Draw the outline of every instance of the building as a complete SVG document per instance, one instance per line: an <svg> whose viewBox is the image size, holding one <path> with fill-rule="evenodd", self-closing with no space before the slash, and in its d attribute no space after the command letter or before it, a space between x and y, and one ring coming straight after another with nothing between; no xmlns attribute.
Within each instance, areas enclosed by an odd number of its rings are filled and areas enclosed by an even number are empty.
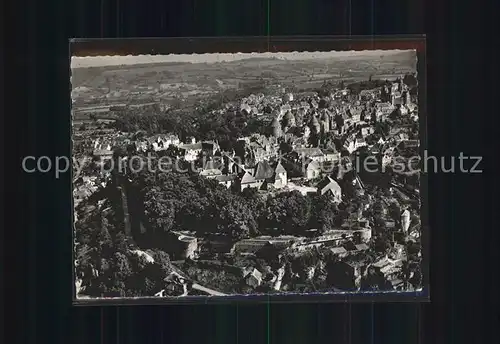
<svg viewBox="0 0 500 344"><path fill-rule="evenodd" d="M344 142L344 147L349 153L353 153L356 149L355 140L356 139L352 137L348 137Z"/></svg>
<svg viewBox="0 0 500 344"><path fill-rule="evenodd" d="M401 223L402 229L404 233L407 233L411 222L411 217L410 213L408 209L405 209L402 214L401 217Z"/></svg>
<svg viewBox="0 0 500 344"><path fill-rule="evenodd" d="M342 190L339 184L334 180L328 176L320 182L317 187L318 188L318 192L322 195L332 195L334 198L335 202L341 203L342 199Z"/></svg>
<svg viewBox="0 0 500 344"><path fill-rule="evenodd" d="M261 285L263 277L262 273L258 270L256 268L252 268L251 270L246 273L244 278L247 285L251 286L251 287L255 288Z"/></svg>
<svg viewBox="0 0 500 344"><path fill-rule="evenodd" d="M254 179L257 181L262 182L266 180L270 180L274 175L274 170L271 166L268 161L264 160L265 161L260 161L255 168L255 172L253 174Z"/></svg>
<svg viewBox="0 0 500 344"><path fill-rule="evenodd" d="M179 146L179 149L183 151L184 157L185 160L191 162L197 160L201 152L203 147L201 142L197 142L199 143L184 144Z"/></svg>
<svg viewBox="0 0 500 344"><path fill-rule="evenodd" d="M314 115L313 115L309 124L309 129L310 127L311 132L317 135L320 134L321 130L321 126L316 116Z"/></svg>
<svg viewBox="0 0 500 344"><path fill-rule="evenodd" d="M296 122L295 117L291 111L287 111L284 116L282 122L284 131L286 132L288 129L296 126Z"/></svg>
<svg viewBox="0 0 500 344"><path fill-rule="evenodd" d="M235 180L235 184L237 188L241 191L242 191L246 188L250 187L251 188L259 188L261 187L264 180L257 180L253 177L251 173L245 171L245 172L241 173Z"/></svg>
<svg viewBox="0 0 500 344"><path fill-rule="evenodd" d="M354 141L354 149L356 150L362 147L368 146L364 138L362 137L356 137Z"/></svg>
<svg viewBox="0 0 500 344"><path fill-rule="evenodd" d="M372 127L365 127L361 128L361 135L366 138L366 137L374 132L374 128Z"/></svg>
<svg viewBox="0 0 500 344"><path fill-rule="evenodd" d="M317 178L321 176L321 166L319 162L313 160L309 160L305 165L305 178L309 180L311 180Z"/></svg>
<svg viewBox="0 0 500 344"><path fill-rule="evenodd" d="M226 187L226 188L230 188L233 184L236 178L236 175L217 175L213 178L216 180L222 185Z"/></svg>
<svg viewBox="0 0 500 344"><path fill-rule="evenodd" d="M211 141L205 141L201 143L201 148L204 155L204 156L209 157L213 157L215 153L219 148L217 142Z"/></svg>
<svg viewBox="0 0 500 344"><path fill-rule="evenodd" d="M375 114L377 121L383 121L387 119L389 115L393 112L395 108L393 104L391 103L387 103L383 102L385 103L376 103L375 108Z"/></svg>
<svg viewBox="0 0 500 344"><path fill-rule="evenodd" d="M331 120L328 110L324 109L323 111L322 109L322 113L320 117L320 121L321 129L323 133L327 133L330 132L330 124Z"/></svg>
<svg viewBox="0 0 500 344"><path fill-rule="evenodd" d="M180 139L175 135L156 135L147 139L148 144L151 146L154 151L166 150L171 145L177 146L180 145Z"/></svg>
<svg viewBox="0 0 500 344"><path fill-rule="evenodd" d="M400 272L403 264L403 260L391 260L386 256L371 265L373 268L388 280L393 280L396 275Z"/></svg>
<svg viewBox="0 0 500 344"><path fill-rule="evenodd" d="M281 137L282 134L281 125L279 121L278 117L274 117L270 125L270 129L273 136L276 137Z"/></svg>
<svg viewBox="0 0 500 344"><path fill-rule="evenodd" d="M369 249L369 246L363 243L364 244L359 244L355 245L356 251L360 252L365 251Z"/></svg>
<svg viewBox="0 0 500 344"><path fill-rule="evenodd" d="M287 103L288 102L292 102L294 99L294 97L292 93L289 93L285 94L283 98L283 102Z"/></svg>
<svg viewBox="0 0 500 344"><path fill-rule="evenodd" d="M213 160L208 160L200 173L200 175L209 178L214 178L217 176L221 176L222 174L220 166Z"/></svg>
<svg viewBox="0 0 500 344"><path fill-rule="evenodd" d="M361 90L359 94L359 100L362 101L369 101L375 99L376 95L375 95L373 90Z"/></svg>
<svg viewBox="0 0 500 344"><path fill-rule="evenodd" d="M197 238L189 233L177 232L168 232L167 246L168 244L168 252L173 258L177 260L181 260L189 258L195 258L197 253L198 247L198 243Z"/></svg>
<svg viewBox="0 0 500 344"><path fill-rule="evenodd" d="M324 152L319 148L295 148L294 151L298 156L300 160L300 158L306 158L311 159L311 160L320 162L324 160L325 156Z"/></svg>
<svg viewBox="0 0 500 344"><path fill-rule="evenodd" d="M287 174L287 172L280 162L279 161L274 171L274 187L279 188L281 188L287 185L288 181Z"/></svg>
<svg viewBox="0 0 500 344"><path fill-rule="evenodd" d="M334 247L330 249L330 252L334 255L340 258L342 258L348 255L348 251L343 247L342 246L338 247Z"/></svg>

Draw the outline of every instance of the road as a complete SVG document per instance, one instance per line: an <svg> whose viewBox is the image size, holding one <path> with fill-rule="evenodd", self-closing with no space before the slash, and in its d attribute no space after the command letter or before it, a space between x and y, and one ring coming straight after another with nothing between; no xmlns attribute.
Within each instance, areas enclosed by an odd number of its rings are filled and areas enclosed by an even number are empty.
<svg viewBox="0 0 500 344"><path fill-rule="evenodd" d="M196 283L193 283L192 286L193 289L207 293L211 295L220 296L226 296L226 294L221 293L217 291L207 288Z"/></svg>

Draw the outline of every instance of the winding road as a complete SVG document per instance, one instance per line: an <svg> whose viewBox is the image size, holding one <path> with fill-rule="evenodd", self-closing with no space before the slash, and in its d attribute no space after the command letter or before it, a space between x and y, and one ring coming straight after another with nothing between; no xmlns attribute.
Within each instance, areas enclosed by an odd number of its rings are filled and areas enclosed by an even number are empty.
<svg viewBox="0 0 500 344"><path fill-rule="evenodd" d="M226 294L210 289L195 283L192 284L192 289L193 289L204 292L211 295L218 296L226 296Z"/></svg>

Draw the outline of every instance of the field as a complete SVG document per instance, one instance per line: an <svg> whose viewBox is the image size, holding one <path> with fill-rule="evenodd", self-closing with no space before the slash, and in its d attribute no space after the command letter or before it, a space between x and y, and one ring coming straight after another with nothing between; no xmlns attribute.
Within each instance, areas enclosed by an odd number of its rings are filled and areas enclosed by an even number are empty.
<svg viewBox="0 0 500 344"><path fill-rule="evenodd" d="M320 86L324 81L341 79L347 82L367 79L370 75L374 78L391 79L415 69L413 56L406 53L397 53L392 55L360 57L344 57L302 60L284 60L269 58L256 58L216 63L156 63L133 65L76 68L72 69L72 88L73 108L101 105L132 104L164 100L202 98L215 94L226 89L239 89L256 82L265 81L282 84L284 86L292 84L305 89Z"/></svg>

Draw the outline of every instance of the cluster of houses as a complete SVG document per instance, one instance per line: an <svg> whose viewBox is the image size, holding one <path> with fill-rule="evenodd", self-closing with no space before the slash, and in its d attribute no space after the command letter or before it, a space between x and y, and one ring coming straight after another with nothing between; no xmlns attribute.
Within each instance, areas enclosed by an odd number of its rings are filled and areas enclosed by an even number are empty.
<svg viewBox="0 0 500 344"><path fill-rule="evenodd" d="M194 137L183 143L176 134L157 135L139 139L131 139L121 133L98 138L93 142L93 153L95 157L108 158L112 156L114 147L122 146L137 152L160 151L175 147L177 156L187 162L197 163L196 171L203 177L215 180L223 186L240 191L251 188L264 192L276 192L290 190L298 190L304 194L315 193L323 195L330 194L336 203L342 202L343 192L340 182L345 176L340 173L335 177L325 166L337 166L345 162L339 148L324 144L327 137L337 137L340 141L343 149L351 154L365 146L371 154L383 157L382 165L390 164L395 154L401 155L405 150L418 148L418 140L412 140L404 130L392 131L387 138L381 138L373 144L366 141L375 132L373 123L386 121L396 110L403 116L413 116L418 120L417 107L413 102L408 88L400 78L395 82L373 90L365 90L354 96L348 89L338 89L325 96L286 93L281 96L250 95L239 102L239 111L268 120L268 132L244 137L239 140L245 152L243 157L238 157L234 151L223 151L217 141L197 141ZM200 239L194 233L182 232L169 232L168 252L174 260L202 260L207 251L228 256L249 255L279 262L284 252L299 255L314 249L325 249L340 259L329 268L328 274L332 276L345 276L344 280L333 278L330 284L341 290L360 288L361 280L372 274L384 277L395 289L402 288L401 269L406 255L397 243L392 244L395 253L372 262L367 262L359 259L359 254L368 250L373 231L368 222L357 215L355 224L347 229L336 229L317 235L313 233L308 237L281 236L277 237L260 236L231 243L216 237ZM266 284L279 291L287 271L282 263L271 271L262 271L252 265L241 268L241 277L249 287L255 288ZM384 227L398 231L397 226L405 236L412 231L409 209L403 209L400 220L394 222L384 209ZM169 277L175 289L184 296L188 293L184 277L175 274ZM364 191L364 186L358 175L351 176L352 184L361 196ZM400 184L390 189L395 199L409 198L401 189ZM86 179L84 185L92 192L100 181ZM281 143L289 143L290 150L283 155ZM157 296L163 296L167 291L162 289ZM314 273L314 267L308 273L309 279ZM388 209L390 201L382 200ZM363 208L374 202L365 202ZM82 189L74 192L87 192Z"/></svg>
<svg viewBox="0 0 500 344"><path fill-rule="evenodd" d="M188 162L196 162L202 155L206 158L199 172L203 176L214 179L226 187L235 187L241 190L250 187L266 190L270 186L278 190L287 186L289 173L279 157L280 142L288 142L292 147L296 158L294 162L302 172L301 178L311 180L326 176L322 172L325 164L337 164L341 158L341 153L330 145L328 149L320 148L321 139L330 133L342 139L344 149L351 153L363 147L374 147L366 142L366 138L375 132L371 122L385 120L396 108L403 114L416 112L416 107L412 102L408 87L400 80L379 89L361 91L360 95L351 95L348 89L334 90L329 97L320 97L317 93L306 97L302 93L299 99L291 93L286 93L281 97L275 96L251 95L241 100L240 111L256 115L270 114L269 135L257 134L239 139L245 143L246 151L244 159L235 159L235 152L222 152L217 142L197 141L194 137L187 142L182 142L175 134L157 135L134 141L123 137L107 139L98 139L94 141L94 156L102 157L111 157L115 146L126 145L139 152L167 150L171 145L177 147L181 158ZM389 163L394 152L386 150L384 162ZM381 137L374 148L383 146L385 142ZM318 137L318 141L310 140L311 136Z"/></svg>

